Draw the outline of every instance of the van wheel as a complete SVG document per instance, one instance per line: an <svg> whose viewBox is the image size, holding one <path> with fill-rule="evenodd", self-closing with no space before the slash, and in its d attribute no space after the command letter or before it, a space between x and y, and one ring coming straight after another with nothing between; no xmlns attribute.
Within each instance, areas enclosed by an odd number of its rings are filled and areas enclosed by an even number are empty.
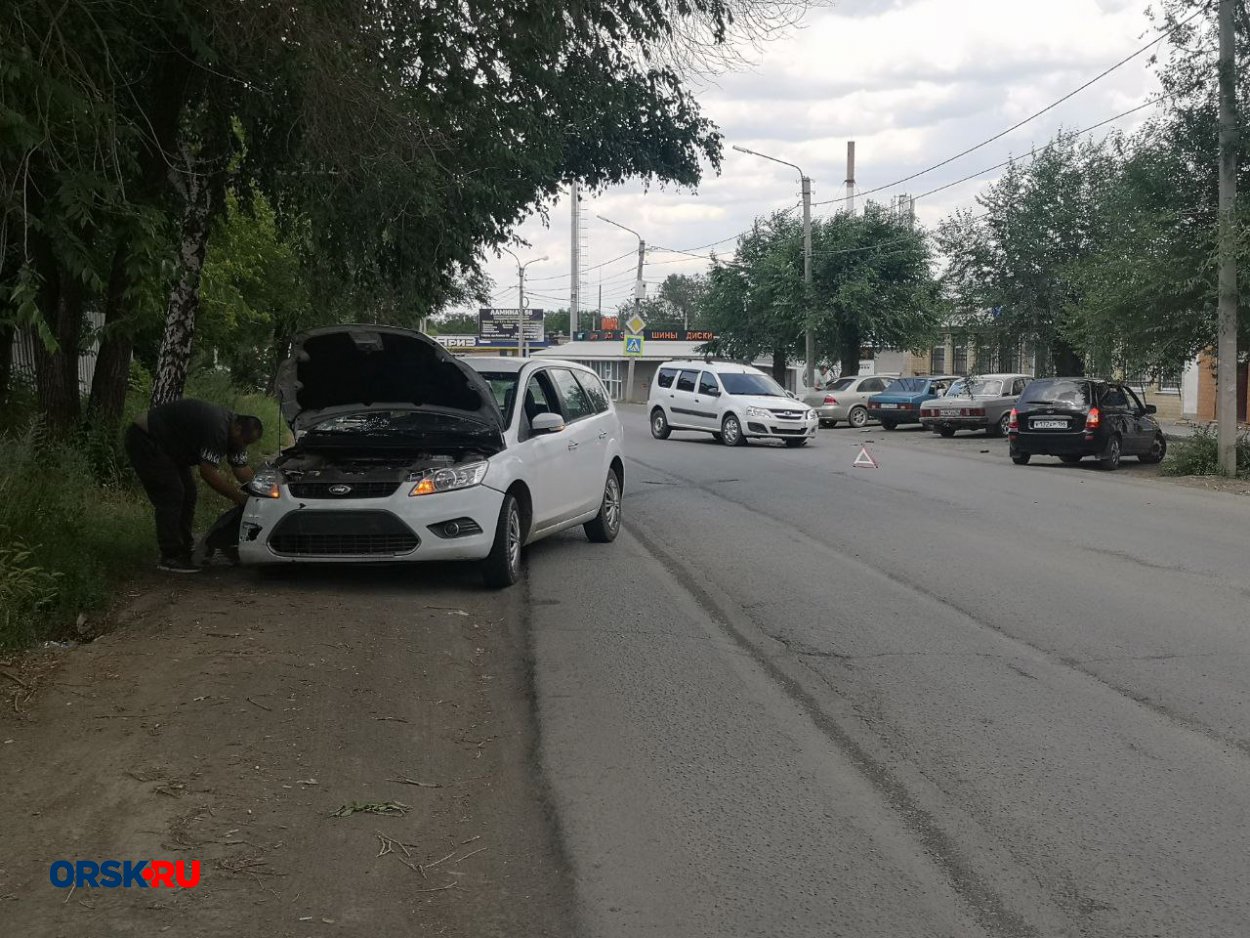
<svg viewBox="0 0 1250 938"><path fill-rule="evenodd" d="M521 578L521 554L523 534L520 508L515 497L510 494L505 494L497 524L491 552L482 563L481 568L484 582L489 588L500 589L514 585Z"/></svg>
<svg viewBox="0 0 1250 938"><path fill-rule="evenodd" d="M722 443L727 446L744 446L746 442L739 419L733 414L727 414L723 420L721 433Z"/></svg>
<svg viewBox="0 0 1250 938"><path fill-rule="evenodd" d="M589 540L596 543L609 543L615 540L621 526L621 488L620 479L614 469L610 469L607 476L599 514L591 521L584 524L584 530Z"/></svg>
<svg viewBox="0 0 1250 938"><path fill-rule="evenodd" d="M1156 437L1149 452L1138 456L1140 462L1147 464L1155 464L1160 462L1165 458L1167 447L1166 439L1161 433Z"/></svg>
<svg viewBox="0 0 1250 938"><path fill-rule="evenodd" d="M1109 471L1117 469L1120 465L1122 453L1122 445L1120 436L1117 434L1113 434L1108 442L1107 446L1103 454L1099 459L1099 464L1101 468Z"/></svg>
<svg viewBox="0 0 1250 938"><path fill-rule="evenodd" d="M667 439L671 433L671 429L663 410L657 407L652 413L650 422L652 434L654 438L661 440Z"/></svg>
<svg viewBox="0 0 1250 938"><path fill-rule="evenodd" d="M848 422L850 426L856 429L860 429L866 425L868 420L868 414L866 409L861 406L854 406L848 414Z"/></svg>

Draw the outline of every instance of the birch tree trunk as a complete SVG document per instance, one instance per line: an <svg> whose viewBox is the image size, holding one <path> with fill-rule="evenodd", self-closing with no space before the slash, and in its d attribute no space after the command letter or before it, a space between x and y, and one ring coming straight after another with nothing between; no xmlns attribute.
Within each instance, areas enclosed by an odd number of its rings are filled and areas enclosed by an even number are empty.
<svg viewBox="0 0 1250 938"><path fill-rule="evenodd" d="M160 349L151 402L155 406L180 398L184 389L193 343L196 320L200 299L200 286L210 224L210 188L207 178L196 171L197 162L188 157L185 181L175 183L183 192L185 201L183 216L178 278L171 289L168 301L164 333Z"/></svg>

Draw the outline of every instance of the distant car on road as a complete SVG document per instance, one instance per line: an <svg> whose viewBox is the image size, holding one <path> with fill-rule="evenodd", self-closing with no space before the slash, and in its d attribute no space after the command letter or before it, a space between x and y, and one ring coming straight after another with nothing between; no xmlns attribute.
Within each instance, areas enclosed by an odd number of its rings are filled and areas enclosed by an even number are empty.
<svg viewBox="0 0 1250 938"><path fill-rule="evenodd" d="M1034 380L1027 386L1009 417L1009 447L1012 460L1019 465L1027 464L1034 455L1057 455L1064 463L1076 463L1086 456L1095 456L1103 468L1116 469L1124 455L1136 455L1143 463L1159 463L1166 454L1166 437L1154 416L1155 406L1143 404L1132 390L1121 383L1091 378L1073 377Z"/></svg>
<svg viewBox="0 0 1250 938"><path fill-rule="evenodd" d="M1026 375L1012 373L972 376L955 382L943 397L926 403L921 407L921 424L944 437L952 437L959 429L986 430L990 436L1006 436L1011 409L1031 378Z"/></svg>
<svg viewBox="0 0 1250 938"><path fill-rule="evenodd" d="M748 439L778 439L791 448L803 447L816 434L818 423L816 412L806 404L797 400L768 375L749 365L691 360L665 362L659 368L649 394L648 413L652 434L657 439L667 439L672 430L709 431L715 439L727 446L745 445Z"/></svg>
<svg viewBox="0 0 1250 938"><path fill-rule="evenodd" d="M901 423L919 423L921 406L924 402L942 396L959 377L954 375L940 375L902 378L898 379L887 391L869 397L867 408L869 418L878 420L884 429L893 430Z"/></svg>
<svg viewBox="0 0 1250 938"><path fill-rule="evenodd" d="M824 391L810 389L803 397L804 402L816 410L821 426L834 428L839 421L845 421L855 428L862 428L869 420L867 401L872 395L887 390L898 378L893 375L873 375L844 378L840 378Z"/></svg>

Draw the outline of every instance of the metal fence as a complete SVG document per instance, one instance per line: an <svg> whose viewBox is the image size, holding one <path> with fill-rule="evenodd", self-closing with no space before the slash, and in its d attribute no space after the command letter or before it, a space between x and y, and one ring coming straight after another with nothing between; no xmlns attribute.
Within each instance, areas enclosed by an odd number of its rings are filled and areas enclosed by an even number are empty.
<svg viewBox="0 0 1250 938"><path fill-rule="evenodd" d="M99 349L99 336L104 324L103 313L89 311L85 315L86 340L83 344L78 363L78 376L80 392L84 397L90 393ZM11 355L12 372L11 379L14 383L34 384L36 371L36 352L40 339L32 328L19 329L14 338Z"/></svg>

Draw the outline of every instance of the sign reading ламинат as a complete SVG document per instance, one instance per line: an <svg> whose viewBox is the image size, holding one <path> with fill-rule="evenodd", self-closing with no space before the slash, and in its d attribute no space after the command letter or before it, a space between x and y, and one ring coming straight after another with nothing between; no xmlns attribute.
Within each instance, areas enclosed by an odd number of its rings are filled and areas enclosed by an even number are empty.
<svg viewBox="0 0 1250 938"><path fill-rule="evenodd" d="M530 342L543 342L545 338L545 311L541 309L518 309L480 308L479 313L479 337L489 343L494 343L504 340L516 341L518 317L523 315L525 324L525 341Z"/></svg>

